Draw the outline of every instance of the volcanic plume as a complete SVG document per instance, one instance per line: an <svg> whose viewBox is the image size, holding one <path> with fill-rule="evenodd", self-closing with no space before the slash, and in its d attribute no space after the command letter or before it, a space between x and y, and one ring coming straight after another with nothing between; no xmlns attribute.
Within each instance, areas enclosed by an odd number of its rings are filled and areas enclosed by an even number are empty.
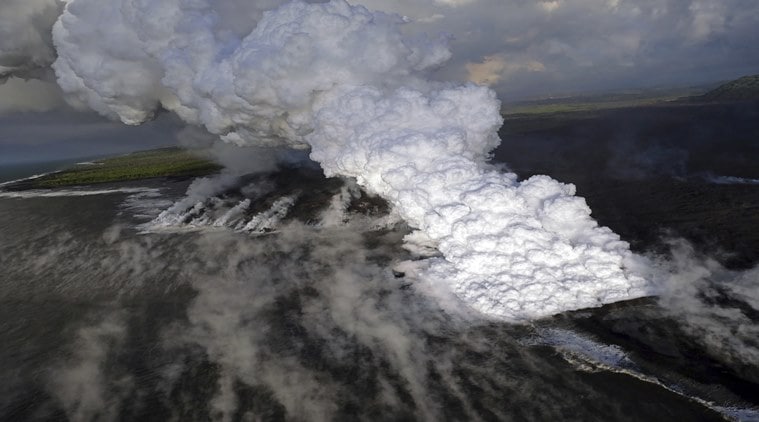
<svg viewBox="0 0 759 422"><path fill-rule="evenodd" d="M500 103L491 89L473 84L458 85L432 81L427 75L451 57L444 38L433 38L407 32L402 17L373 11L338 0L325 3L194 0L143 1L137 0L68 0L52 31L57 58L52 65L58 83L72 104L133 125L150 120L160 108L172 111L189 124L201 126L224 141L242 146L284 146L310 149L310 157L321 165L327 176L354 177L363 188L386 199L415 231L406 238L409 243L436 247L443 256L405 265L407 276L452 290L463 301L486 316L515 320L535 318L560 312L643 296L651 292L645 279L631 270L639 258L608 228L598 226L583 198L575 196L575 187L540 175L520 182L515 174L502 172L488 163L489 154L499 143Z"/></svg>

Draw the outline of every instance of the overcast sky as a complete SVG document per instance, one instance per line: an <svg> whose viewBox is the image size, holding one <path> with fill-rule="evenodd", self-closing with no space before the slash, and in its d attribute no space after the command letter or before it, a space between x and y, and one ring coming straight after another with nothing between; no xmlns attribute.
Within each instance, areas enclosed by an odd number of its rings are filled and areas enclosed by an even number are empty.
<svg viewBox="0 0 759 422"><path fill-rule="evenodd" d="M182 125L177 119L165 114L152 121L140 126L126 126L119 122L109 121L94 113L55 110L35 113L13 113L0 116L0 166L30 162L41 162L124 153L176 144L176 134Z"/></svg>
<svg viewBox="0 0 759 422"><path fill-rule="evenodd" d="M730 79L759 72L759 0L352 0L370 8L398 13L408 17L407 31L449 36L453 58L433 75L440 80L470 81L491 86L505 102L541 97L642 88L685 86ZM66 105L50 71L40 75L49 82L25 81L11 77L0 88L0 164L21 161L42 161L54 157L85 156L171 144L179 122L166 118L140 128L110 122L92 113L73 112ZM0 81L4 71L22 63L43 67L55 58L48 29L62 6L54 0L0 0Z"/></svg>
<svg viewBox="0 0 759 422"><path fill-rule="evenodd" d="M355 0L368 6L404 14L416 20L416 25L430 32L444 31L452 35L453 60L440 73L451 79L466 79L489 84L497 90L504 101L596 91L667 86L683 86L728 79L759 72L759 1L752 0L429 0Z"/></svg>

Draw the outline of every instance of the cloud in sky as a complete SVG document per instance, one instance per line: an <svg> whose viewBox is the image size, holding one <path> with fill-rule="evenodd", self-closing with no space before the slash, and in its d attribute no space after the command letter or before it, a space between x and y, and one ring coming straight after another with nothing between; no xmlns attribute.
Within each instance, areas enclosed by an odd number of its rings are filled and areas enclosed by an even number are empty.
<svg viewBox="0 0 759 422"><path fill-rule="evenodd" d="M28 75L38 69L49 66L55 58L55 54L50 29L61 12L64 4L58 0L4 0L0 5L0 82L12 74L19 74Z"/></svg>
<svg viewBox="0 0 759 422"><path fill-rule="evenodd" d="M478 63L467 63L466 68L468 75L467 79L472 82L482 85L486 85L490 86L498 84L502 79L507 78L514 73L523 71L534 72L545 72L545 66L540 62L535 60L527 59L522 60L509 58L498 55L484 57L482 62Z"/></svg>
<svg viewBox="0 0 759 422"><path fill-rule="evenodd" d="M475 2L475 0L435 0L435 3L439 4L444 5L455 7L466 5Z"/></svg>
<svg viewBox="0 0 759 422"><path fill-rule="evenodd" d="M453 57L437 74L438 79L471 80L492 85L505 100L553 94L663 85L685 85L733 78L741 75L759 72L759 45L753 41L759 38L759 3L753 0L541 0L537 1L497 0L350 0L370 8L402 14L409 18L407 31L450 34ZM50 28L64 6L60 0L6 0L0 7L0 78L16 75L32 76L55 59ZM270 0L252 3L241 11L235 2L217 0L212 2L218 14L217 21L237 36L248 33L261 17L263 11L281 4L283 0Z"/></svg>
<svg viewBox="0 0 759 422"><path fill-rule="evenodd" d="M13 77L11 77L4 84L0 85L0 115L15 112L42 112L60 108L65 106L63 95L58 86L54 83L36 79L25 80Z"/></svg>
<svg viewBox="0 0 759 422"><path fill-rule="evenodd" d="M412 28L433 33L442 31L451 34L453 58L436 76L442 79L471 80L492 85L505 101L518 98L621 88L702 83L759 72L759 46L754 40L759 39L759 3L752 0L567 0L517 1L488 0L458 1L420 0L404 2L397 1L353 0L366 6L407 15L413 21Z"/></svg>
<svg viewBox="0 0 759 422"><path fill-rule="evenodd" d="M411 33L448 34L453 56L434 73L434 78L442 80L471 81L492 87L505 102L526 98L640 87L687 85L726 79L759 72L759 3L754 0L543 0L539 1L497 0L350 0L371 8L402 14L409 19L404 30ZM45 82L24 82L11 76L46 79L51 74L44 70L55 58L51 29L64 5L60 0L5 0L0 5L0 80L8 81L0 90L0 115L16 112L43 111L59 108L61 102L56 88ZM238 2L213 0L218 16L217 23L236 36L248 33L266 10L284 2L279 0L250 3L244 10L234 7ZM115 46L127 42L121 37Z"/></svg>
<svg viewBox="0 0 759 422"><path fill-rule="evenodd" d="M52 110L52 111L33 113L11 113L0 116L0 166L9 164L25 162L41 162L108 154L115 154L176 144L176 136L182 126L173 116L166 114L142 126L126 126L117 122L112 122L92 113L80 113L69 110Z"/></svg>

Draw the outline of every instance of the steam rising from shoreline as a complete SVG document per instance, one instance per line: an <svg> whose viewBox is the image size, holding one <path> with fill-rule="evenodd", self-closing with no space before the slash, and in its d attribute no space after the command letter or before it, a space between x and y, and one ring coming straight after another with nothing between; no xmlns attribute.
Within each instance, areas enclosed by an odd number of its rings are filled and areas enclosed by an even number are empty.
<svg viewBox="0 0 759 422"><path fill-rule="evenodd" d="M316 4L294 1L275 7L281 1L246 7L235 15L227 6L246 2L198 1L139 2L128 0L70 0L52 30L58 57L53 65L59 84L73 105L88 108L128 124L139 124L151 118L161 108L172 111L188 123L202 126L228 143L244 146L285 146L311 149L311 158L320 163L327 176L353 176L362 187L387 199L410 226L419 231L412 237L438 249L444 256L405 266L409 276L428 282L445 283L464 301L486 316L515 320L528 319L650 294L645 280L631 271L637 259L613 231L595 223L584 200L575 196L575 188L540 175L518 183L516 174L502 174L487 163L490 151L498 145L497 129L501 126L500 103L490 89L472 84L460 86L430 82L425 75L451 57L444 40L405 35L402 17L367 10L340 0ZM238 17L252 16L248 23Z"/></svg>

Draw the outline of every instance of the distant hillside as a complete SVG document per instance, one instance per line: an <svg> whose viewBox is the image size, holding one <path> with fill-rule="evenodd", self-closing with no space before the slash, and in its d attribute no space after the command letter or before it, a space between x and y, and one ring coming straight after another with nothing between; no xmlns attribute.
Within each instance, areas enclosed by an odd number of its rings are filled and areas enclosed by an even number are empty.
<svg viewBox="0 0 759 422"><path fill-rule="evenodd" d="M731 101L754 100L759 99L759 75L747 76L726 83L700 96L694 98L694 100L712 102Z"/></svg>
<svg viewBox="0 0 759 422"><path fill-rule="evenodd" d="M647 106L669 103L684 98L693 98L713 88L716 84L708 86L701 86L670 88L660 88L636 90L598 94L572 96L505 103L502 108L502 114L511 116L520 115L543 115L561 113L561 114L583 112L592 112L605 110Z"/></svg>

